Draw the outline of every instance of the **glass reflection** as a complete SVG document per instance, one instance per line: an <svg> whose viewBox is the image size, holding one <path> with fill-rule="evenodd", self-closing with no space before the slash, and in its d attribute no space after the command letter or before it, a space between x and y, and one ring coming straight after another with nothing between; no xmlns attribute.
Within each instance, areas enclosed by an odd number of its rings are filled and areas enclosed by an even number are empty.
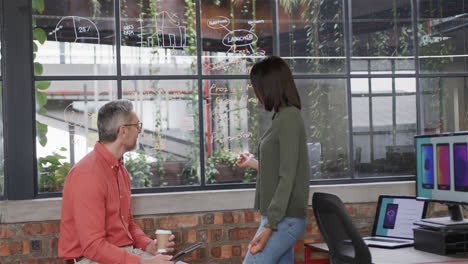
<svg viewBox="0 0 468 264"><path fill-rule="evenodd" d="M358 71L363 69L371 71L374 73L384 73L380 71L391 71L412 70L414 73L414 59L413 34L411 10L411 0L395 0L389 1L383 0L379 0L371 2L364 0L351 0L352 22L352 58L351 67L353 71Z"/></svg>
<svg viewBox="0 0 468 264"><path fill-rule="evenodd" d="M40 98L36 106L36 130L37 136L36 151L38 162L38 192L54 192L61 191L66 177L71 167L92 150L98 138L97 125L97 114L100 107L106 103L117 98L116 83L112 81L56 81L50 83L48 89L36 93L36 97Z"/></svg>
<svg viewBox="0 0 468 264"><path fill-rule="evenodd" d="M266 128L263 120L271 119L271 115L262 109L256 97L250 84L247 80L204 80L205 94L206 99L204 103L205 119L204 123L206 134L206 182L209 184L221 183L248 182L255 182L257 174L255 170L250 168L240 168L236 166L238 155L236 152L249 152L257 156L257 148L262 134Z"/></svg>
<svg viewBox="0 0 468 264"><path fill-rule="evenodd" d="M200 168L198 95L196 81L182 80L173 80L169 81L123 81L123 98L131 100L134 104L136 114L143 123L143 128L139 138L137 151L125 154L125 165L130 175L133 188L191 185L200 184Z"/></svg>
<svg viewBox="0 0 468 264"><path fill-rule="evenodd" d="M308 143L310 171L310 175L311 179L325 179L346 178L350 177L349 160L348 119L346 87L346 81L341 79L331 80L302 80L296 79L296 85L300 94L302 107L302 112L308 137Z"/></svg>
<svg viewBox="0 0 468 264"><path fill-rule="evenodd" d="M421 72L466 72L468 68L466 57L468 46L466 39L468 31L467 25L468 13L468 7L465 1L420 0L418 0L418 17L419 59Z"/></svg>
<svg viewBox="0 0 468 264"><path fill-rule="evenodd" d="M127 75L172 75L197 74L196 54L196 40L195 3L192 1L176 1L128 0L126 1L121 1L121 48L122 74Z"/></svg>
<svg viewBox="0 0 468 264"><path fill-rule="evenodd" d="M363 78L361 79L352 79L353 135L355 176L360 177L374 177L382 175L409 175L414 174L415 157L413 147L413 137L416 132L416 109L415 104L416 98L414 78Z"/></svg>
<svg viewBox="0 0 468 264"><path fill-rule="evenodd" d="M202 54L203 74L211 75L220 74L249 74L250 68L256 60L268 54L272 54L273 48L273 39L271 11L273 1L264 0L250 1L227 1L227 4L222 1L213 1L203 0L201 5L202 13L202 23L201 27L202 33Z"/></svg>
<svg viewBox="0 0 468 264"><path fill-rule="evenodd" d="M111 75L116 73L115 54L114 11L113 1L98 0L85 3L78 1L64 0L48 0L44 2L45 7L43 11L36 9L33 18L35 23L33 32L34 40L35 62L37 62L35 69L35 75Z"/></svg>
<svg viewBox="0 0 468 264"><path fill-rule="evenodd" d="M344 41L343 18L342 14L343 6L343 1L329 0L321 1L308 0L304 1L279 1L279 10L278 12L280 53L289 64L293 72L298 73L337 73L344 72L345 68Z"/></svg>

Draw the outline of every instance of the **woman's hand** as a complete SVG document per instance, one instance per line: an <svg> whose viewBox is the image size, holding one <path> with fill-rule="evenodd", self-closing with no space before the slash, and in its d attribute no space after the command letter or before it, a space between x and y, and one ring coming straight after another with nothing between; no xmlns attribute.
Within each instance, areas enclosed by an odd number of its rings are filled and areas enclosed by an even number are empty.
<svg viewBox="0 0 468 264"><path fill-rule="evenodd" d="M258 161L254 158L252 154L248 153L240 153L239 156L237 163L236 163L238 167L243 168L249 167L254 169L257 170L258 170Z"/></svg>
<svg viewBox="0 0 468 264"><path fill-rule="evenodd" d="M147 245L145 251L153 255L157 255L161 253L157 251L157 240L155 239ZM167 243L166 248L166 253L170 254L170 253L174 252L174 248L175 244L174 242L175 236L173 235L172 234L169 238L169 243Z"/></svg>
<svg viewBox="0 0 468 264"><path fill-rule="evenodd" d="M265 228L265 230L256 237L249 243L250 252L253 256L254 255L259 252L262 252L264 249L272 233L273 232L271 228Z"/></svg>

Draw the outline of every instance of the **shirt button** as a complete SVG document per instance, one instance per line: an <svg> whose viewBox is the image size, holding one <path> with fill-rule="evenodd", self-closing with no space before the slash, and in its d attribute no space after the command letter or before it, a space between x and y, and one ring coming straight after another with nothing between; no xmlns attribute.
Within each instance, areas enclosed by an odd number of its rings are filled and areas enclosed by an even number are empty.
<svg viewBox="0 0 468 264"><path fill-rule="evenodd" d="M120 216L123 218L124 218L124 216Z"/></svg>
<svg viewBox="0 0 468 264"><path fill-rule="evenodd" d="M124 198L122 197L124 196L120 195L120 199Z"/></svg>

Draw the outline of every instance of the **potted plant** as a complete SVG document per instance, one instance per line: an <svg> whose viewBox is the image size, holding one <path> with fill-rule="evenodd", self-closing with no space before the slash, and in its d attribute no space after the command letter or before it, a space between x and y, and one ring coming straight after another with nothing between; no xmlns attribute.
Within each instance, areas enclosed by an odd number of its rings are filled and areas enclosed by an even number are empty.
<svg viewBox="0 0 468 264"><path fill-rule="evenodd" d="M244 170L236 166L236 164L238 157L236 153L226 150L219 151L215 151L212 155L208 157L207 161L206 172L206 179L207 183L219 183L242 182L244 174Z"/></svg>
<svg viewBox="0 0 468 264"><path fill-rule="evenodd" d="M54 192L61 191L67 175L72 168L72 164L68 162L62 162L61 160L67 158L61 155L56 152L53 152L52 155L47 155L49 156L39 158L38 166L40 178L39 181L39 192ZM66 148L62 147L59 151L66 151Z"/></svg>
<svg viewBox="0 0 468 264"><path fill-rule="evenodd" d="M149 178L151 173L150 169L151 167L147 160L146 156L144 151L139 150L134 153L127 153L125 156L125 166L130 176L131 184L132 188L138 188L151 187L151 182Z"/></svg>

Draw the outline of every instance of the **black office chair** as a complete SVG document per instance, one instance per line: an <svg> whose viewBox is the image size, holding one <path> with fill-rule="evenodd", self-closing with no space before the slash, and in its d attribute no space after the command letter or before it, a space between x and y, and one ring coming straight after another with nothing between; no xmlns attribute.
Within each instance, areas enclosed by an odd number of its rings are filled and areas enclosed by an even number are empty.
<svg viewBox="0 0 468 264"><path fill-rule="evenodd" d="M352 220L343 203L338 197L332 194L315 192L313 195L312 202L313 209L319 229L329 249L330 262L333 264L371 264L371 256L368 248L361 237L359 232L353 224Z"/></svg>

